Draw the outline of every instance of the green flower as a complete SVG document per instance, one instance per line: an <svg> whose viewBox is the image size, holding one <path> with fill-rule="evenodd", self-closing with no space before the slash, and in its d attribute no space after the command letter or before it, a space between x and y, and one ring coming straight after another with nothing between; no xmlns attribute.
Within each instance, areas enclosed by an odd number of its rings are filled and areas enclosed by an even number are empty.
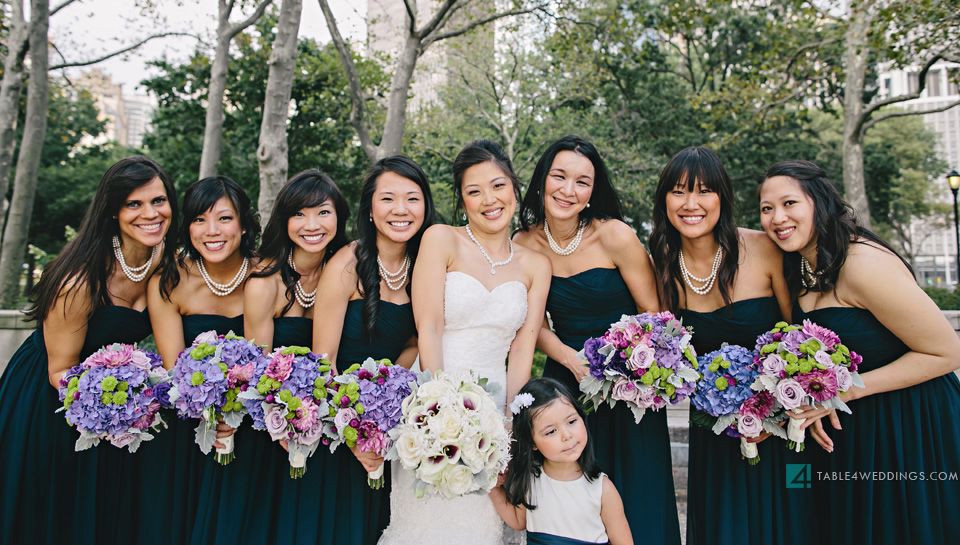
<svg viewBox="0 0 960 545"><path fill-rule="evenodd" d="M314 386L317 388L323 388L325 384L324 380L322 378L318 377L314 382Z"/></svg>
<svg viewBox="0 0 960 545"><path fill-rule="evenodd" d="M720 365L721 365L722 368L727 369L731 366L731 363L729 361L725 360L723 360Z"/></svg>
<svg viewBox="0 0 960 545"><path fill-rule="evenodd" d="M193 386L198 386L204 383L204 377L203 373L199 371L195 371L191 376L191 380L190 381Z"/></svg>
<svg viewBox="0 0 960 545"><path fill-rule="evenodd" d="M287 405L288 409L292 411L298 409L301 405L301 401L299 398L295 397L291 397L287 403Z"/></svg>
<svg viewBox="0 0 960 545"><path fill-rule="evenodd" d="M692 365L696 370L698 367L698 362L692 350L689 347L684 349L684 355L688 361L692 364Z"/></svg>
<svg viewBox="0 0 960 545"><path fill-rule="evenodd" d="M348 426L343 431L343 435L349 446L353 443L355 445L358 435L357 430L352 427Z"/></svg>
<svg viewBox="0 0 960 545"><path fill-rule="evenodd" d="M120 381L117 385L116 390L121 392L125 392L128 390L129 386L127 381Z"/></svg>
<svg viewBox="0 0 960 545"><path fill-rule="evenodd" d="M261 382L261 383L257 385L257 391L262 395L266 395L270 390L270 385L264 382Z"/></svg>
<svg viewBox="0 0 960 545"><path fill-rule="evenodd" d="M664 387L665 392L668 397L673 397L675 393L676 388L674 385L667 383Z"/></svg>
<svg viewBox="0 0 960 545"><path fill-rule="evenodd" d="M718 390L722 391L726 389L728 386L728 380L724 377L719 377L715 380L715 384Z"/></svg>
<svg viewBox="0 0 960 545"><path fill-rule="evenodd" d="M112 392L116 387L118 383L117 379L113 376L107 376L102 379L101 384L101 390L104 392Z"/></svg>
<svg viewBox="0 0 960 545"><path fill-rule="evenodd" d="M667 368L661 368L661 371L660 378L664 380L668 379L668 378L674 374L674 370Z"/></svg>
<svg viewBox="0 0 960 545"><path fill-rule="evenodd" d="M285 389L280 391L277 395L278 398L285 403L289 403L292 398L293 398L292 393L288 390Z"/></svg>
<svg viewBox="0 0 960 545"><path fill-rule="evenodd" d="M359 363L355 363L350 366L344 371L344 374L349 374L358 370L362 367Z"/></svg>
<svg viewBox="0 0 960 545"><path fill-rule="evenodd" d="M814 366L812 362L816 361L811 358L805 358L799 361L799 367L801 373L807 373L811 372Z"/></svg>
<svg viewBox="0 0 960 545"><path fill-rule="evenodd" d="M780 321L775 324L774 329L782 329L788 327L788 323L784 321Z"/></svg>
<svg viewBox="0 0 960 545"><path fill-rule="evenodd" d="M307 354L311 351L309 348L298 346L288 346L281 350L281 354L287 355L289 354L293 354L297 356L302 356Z"/></svg>
<svg viewBox="0 0 960 545"><path fill-rule="evenodd" d="M113 401L113 394L112 394L108 392L104 392L101 396L101 403L105 405L110 405Z"/></svg>
<svg viewBox="0 0 960 545"><path fill-rule="evenodd" d="M78 377L74 376L75 377L72 377L68 383L68 389L77 389L79 381Z"/></svg>
<svg viewBox="0 0 960 545"><path fill-rule="evenodd" d="M655 379L652 372L648 371L641 378L641 382L644 384L649 386L653 384L653 383Z"/></svg>
<svg viewBox="0 0 960 545"><path fill-rule="evenodd" d="M322 364L318 367L318 371L322 372L320 373L325 373L330 372L331 368L331 366L329 362L325 360L321 360L325 362L327 362Z"/></svg>
<svg viewBox="0 0 960 545"><path fill-rule="evenodd" d="M789 375L793 375L797 373L800 369L800 368L799 364L795 363L789 363L785 366L785 370Z"/></svg>
<svg viewBox="0 0 960 545"><path fill-rule="evenodd" d="M837 351L841 353L845 356L849 356L850 352L848 348L844 345L842 344L838 344L835 348Z"/></svg>
<svg viewBox="0 0 960 545"><path fill-rule="evenodd" d="M775 352L777 347L778 343L771 343L764 345L761 349L761 354L766 354L770 353Z"/></svg>
<svg viewBox="0 0 960 545"><path fill-rule="evenodd" d="M846 363L846 359L842 353L838 352L834 352L830 357L832 362L839 365L840 364L844 364Z"/></svg>
<svg viewBox="0 0 960 545"><path fill-rule="evenodd" d="M237 397L237 393L236 389L230 389L225 392L225 396L226 400L230 402L235 401Z"/></svg>
<svg viewBox="0 0 960 545"><path fill-rule="evenodd" d="M223 362L219 362L218 365L218 366L221 370L223 373L227 373L228 369L227 365Z"/></svg>
<svg viewBox="0 0 960 545"><path fill-rule="evenodd" d="M297 414L293 411L289 411L285 416L285 418L288 420L292 420L295 416Z"/></svg>
<svg viewBox="0 0 960 545"><path fill-rule="evenodd" d="M117 392L113 394L113 403L117 405L121 405L125 404L128 398L128 394L122 391L121 392Z"/></svg>
<svg viewBox="0 0 960 545"><path fill-rule="evenodd" d="M317 388L316 387L313 391L313 397L316 399L323 399L323 393L324 393L321 389Z"/></svg>
<svg viewBox="0 0 960 545"><path fill-rule="evenodd" d="M328 415L331 417L335 417L336 415L336 409L331 406L328 410Z"/></svg>
<svg viewBox="0 0 960 545"><path fill-rule="evenodd" d="M362 403L357 403L354 407L358 415L363 415L365 410Z"/></svg>
<svg viewBox="0 0 960 545"><path fill-rule="evenodd" d="M190 356L195 360L200 360L207 356L214 355L216 351L216 347L209 344L205 342L201 343L190 351Z"/></svg>
<svg viewBox="0 0 960 545"><path fill-rule="evenodd" d="M797 363L799 359L795 354L787 352L783 357L783 359L789 363Z"/></svg>

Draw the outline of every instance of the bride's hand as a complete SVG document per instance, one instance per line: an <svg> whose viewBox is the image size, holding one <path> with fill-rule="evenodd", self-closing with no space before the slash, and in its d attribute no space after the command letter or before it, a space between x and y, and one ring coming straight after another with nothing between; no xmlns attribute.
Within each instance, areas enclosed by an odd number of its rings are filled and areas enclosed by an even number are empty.
<svg viewBox="0 0 960 545"><path fill-rule="evenodd" d="M383 457L371 451L361 452L357 446L353 446L351 451L367 472L372 472L381 466L384 462Z"/></svg>

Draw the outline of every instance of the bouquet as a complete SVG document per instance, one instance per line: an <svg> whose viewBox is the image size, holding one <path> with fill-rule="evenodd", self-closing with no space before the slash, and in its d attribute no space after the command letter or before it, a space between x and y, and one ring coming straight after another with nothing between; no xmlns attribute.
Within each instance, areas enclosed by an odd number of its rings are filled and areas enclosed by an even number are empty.
<svg viewBox="0 0 960 545"><path fill-rule="evenodd" d="M766 392L754 392L751 387L759 371L751 350L738 345L729 345L724 343L721 348L699 358L702 379L698 382L696 392L690 400L696 410L691 413L692 422L710 429L718 435L725 432L730 437L740 437L740 451L752 466L760 461L756 443L747 442L747 438L757 438L763 430L785 438L786 434L777 423L785 418L783 412L773 413L772 396Z"/></svg>
<svg viewBox="0 0 960 545"><path fill-rule="evenodd" d="M778 407L798 412L801 405L820 406L849 413L851 409L838 397L853 386L864 387L857 370L862 358L842 344L837 334L806 319L802 325L789 325L784 322L778 322L772 330L758 337L754 354L761 371L752 386L755 391L771 393ZM798 452L804 449L805 432L800 427L805 420L790 418L787 427L788 447Z"/></svg>
<svg viewBox="0 0 960 545"><path fill-rule="evenodd" d="M170 399L181 418L196 418L202 420L196 429L195 440L204 454L209 454L216 439L216 428L219 418L234 429L239 427L247 411L238 399L238 394L247 389L257 361L264 357L260 348L244 338L234 335L232 331L225 335L217 335L215 331L208 331L197 336L192 345L178 356L173 372L173 386L170 391ZM225 448L217 448L215 456L218 463L225 465L235 459L233 435L220 439Z"/></svg>
<svg viewBox="0 0 960 545"><path fill-rule="evenodd" d="M659 410L669 402L675 404L693 393L700 376L697 370L696 354L690 342L692 332L669 312L665 311L654 315L647 313L632 316L623 315L603 336L588 339L578 357L589 362L590 372L580 381L580 389L585 395L588 411L596 410L606 400L612 408L619 401L624 401L634 414L635 420L638 424L647 409Z"/></svg>
<svg viewBox="0 0 960 545"><path fill-rule="evenodd" d="M277 348L269 357L258 360L251 384L256 384L238 396L249 412L255 429L266 430L274 441L288 441L288 455L291 478L300 478L306 473L306 459L314 453L324 437L333 436L332 425L326 417L330 414L329 389L333 382L331 363L322 356L312 353L308 348L295 346Z"/></svg>
<svg viewBox="0 0 960 545"><path fill-rule="evenodd" d="M334 378L336 391L332 397L330 414L333 419L335 436L330 439L334 448L342 442L352 449L356 445L361 452L372 451L382 456L387 454L393 443L388 433L399 425L402 416L401 405L411 392L411 383L416 384L417 374L385 359L377 361L369 358L361 364L352 365L341 375ZM374 489L382 489L384 465L368 474L368 485Z"/></svg>
<svg viewBox="0 0 960 545"><path fill-rule="evenodd" d="M81 433L75 445L75 452L97 446L102 438L119 448L126 447L130 453L136 452L142 442L151 440L153 436L148 430L156 432L166 426L159 413L160 408L168 404L167 392L170 387L168 373L163 369L160 356L154 352L138 349L130 344L115 344L105 347L88 357L82 364L72 367L60 381L59 397L64 406L56 412L65 411L66 423L76 426Z"/></svg>
<svg viewBox="0 0 960 545"><path fill-rule="evenodd" d="M434 377L426 371L419 374L416 390L401 403L402 422L388 434L395 443L386 456L387 460L399 460L405 469L414 472L415 495L422 498L428 491L449 498L475 493L488 493L496 484L498 475L505 470L509 461L510 436L505 427L503 411L499 409L491 394L497 387L478 377L474 372L465 369L446 372L438 371Z"/></svg>

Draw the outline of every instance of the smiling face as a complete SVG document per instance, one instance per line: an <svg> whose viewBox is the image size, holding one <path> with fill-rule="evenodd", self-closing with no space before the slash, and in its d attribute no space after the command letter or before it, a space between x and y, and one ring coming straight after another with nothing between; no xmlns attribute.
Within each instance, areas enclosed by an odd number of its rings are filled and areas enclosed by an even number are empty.
<svg viewBox="0 0 960 545"><path fill-rule="evenodd" d="M805 193L797 180L787 176L775 176L765 180L760 189L760 201L761 225L768 236L785 252L801 252L810 260L809 252L816 249L815 206L812 199Z"/></svg>
<svg viewBox="0 0 960 545"><path fill-rule="evenodd" d="M544 183L544 210L547 217L563 220L579 216L580 212L586 207L592 195L595 175L595 169L592 162L586 157L573 151L564 150L557 153L553 161Z"/></svg>
<svg viewBox="0 0 960 545"><path fill-rule="evenodd" d="M713 237L713 231L720 218L721 206L720 195L703 185L698 180L691 190L688 186L687 181L684 177L666 196L666 212L668 220L679 232L681 236L690 239L694 239L705 236Z"/></svg>
<svg viewBox="0 0 960 545"><path fill-rule="evenodd" d="M375 191L372 197L371 210L371 217L379 235L394 242L404 243L410 240L419 230L423 224L425 213L425 204L423 192L417 183L394 172L386 171L377 178Z"/></svg>
<svg viewBox="0 0 960 545"><path fill-rule="evenodd" d="M533 439L535 447L543 456L548 461L559 464L568 463L576 463L587 444L587 433L584 422L577 410L566 399L561 397L543 406L533 418Z"/></svg>
<svg viewBox="0 0 960 545"><path fill-rule="evenodd" d="M243 234L243 228L238 214L231 200L224 195L210 208L192 220L189 227L191 242L194 247L206 262L217 263L225 261L239 249Z"/></svg>
<svg viewBox="0 0 960 545"><path fill-rule="evenodd" d="M337 215L333 202L329 198L317 206L301 209L288 219L287 229L290 240L304 251L314 254L323 252L336 235L337 231Z"/></svg>
<svg viewBox="0 0 960 545"><path fill-rule="evenodd" d="M159 177L155 177L148 183L132 191L125 200L117 214L117 219L122 240L124 245L135 242L151 248L162 242L170 225L172 212L165 188Z"/></svg>
<svg viewBox="0 0 960 545"><path fill-rule="evenodd" d="M505 172L494 163L489 161L474 165L464 171L462 182L463 207L467 214L472 229L493 233L508 229L517 205L517 200L512 182Z"/></svg>

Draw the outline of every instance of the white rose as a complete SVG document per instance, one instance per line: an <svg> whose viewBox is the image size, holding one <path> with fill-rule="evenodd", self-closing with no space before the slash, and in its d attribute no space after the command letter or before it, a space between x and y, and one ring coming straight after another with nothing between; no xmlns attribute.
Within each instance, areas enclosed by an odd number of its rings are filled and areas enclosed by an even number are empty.
<svg viewBox="0 0 960 545"><path fill-rule="evenodd" d="M485 433L494 434L504 429L503 415L502 415L497 411L486 411L481 414L480 423L481 428Z"/></svg>
<svg viewBox="0 0 960 545"><path fill-rule="evenodd" d="M484 453L490 442L481 434L477 434L464 439L460 451L461 459L473 472L479 472L483 467L486 457Z"/></svg>
<svg viewBox="0 0 960 545"><path fill-rule="evenodd" d="M420 461L424 453L423 448L422 438L419 433L405 433L396 441L397 452L402 464L408 469L415 468Z"/></svg>
<svg viewBox="0 0 960 545"><path fill-rule="evenodd" d="M436 400L443 396L447 393L448 386L439 380L432 380L419 386L417 390L417 397L419 397L421 402L428 405L427 400L430 399Z"/></svg>
<svg viewBox="0 0 960 545"><path fill-rule="evenodd" d="M425 482L432 484L437 483L441 474L450 464L448 460L445 456L440 455L424 459L420 465L416 470L416 476Z"/></svg>
<svg viewBox="0 0 960 545"><path fill-rule="evenodd" d="M434 433L443 441L454 441L460 436L461 430L461 417L453 411L445 410L431 418L429 422L429 430Z"/></svg>
<svg viewBox="0 0 960 545"><path fill-rule="evenodd" d="M451 498L464 495L478 489L474 481L474 473L466 466L457 464L448 466L441 475L440 484L441 493L446 497Z"/></svg>

